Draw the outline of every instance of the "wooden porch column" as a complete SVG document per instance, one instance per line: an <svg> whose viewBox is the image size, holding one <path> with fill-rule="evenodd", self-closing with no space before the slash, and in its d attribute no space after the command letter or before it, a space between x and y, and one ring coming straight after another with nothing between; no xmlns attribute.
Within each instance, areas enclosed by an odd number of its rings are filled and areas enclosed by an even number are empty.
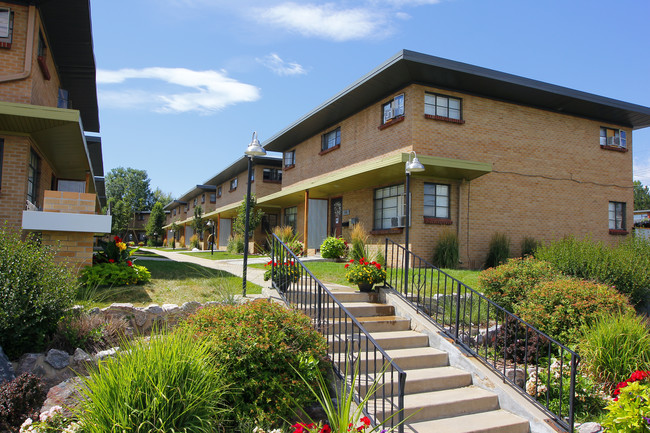
<svg viewBox="0 0 650 433"><path fill-rule="evenodd" d="M217 228L215 232L216 234L216 244L218 250L220 247L220 218L220 214L217 214Z"/></svg>
<svg viewBox="0 0 650 433"><path fill-rule="evenodd" d="M303 232L303 236L305 248L305 253L306 253L308 249L307 244L308 246L308 226L309 204L309 191L305 189L304 200L304 211Z"/></svg>

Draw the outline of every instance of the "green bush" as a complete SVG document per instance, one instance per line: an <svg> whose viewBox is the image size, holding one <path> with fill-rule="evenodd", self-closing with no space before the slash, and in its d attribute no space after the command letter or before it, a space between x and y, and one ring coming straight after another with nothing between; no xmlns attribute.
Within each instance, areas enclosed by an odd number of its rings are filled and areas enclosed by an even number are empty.
<svg viewBox="0 0 650 433"><path fill-rule="evenodd" d="M565 345L578 343L580 326L591 326L601 314L625 313L634 311L627 298L612 288L602 284L570 278L562 278L553 280L542 282L531 289L525 301L514 304L514 312L521 318Z"/></svg>
<svg viewBox="0 0 650 433"><path fill-rule="evenodd" d="M537 249L541 244L541 242L534 238L530 237L523 237L521 244L521 257L534 256Z"/></svg>
<svg viewBox="0 0 650 433"><path fill-rule="evenodd" d="M618 400L611 401L606 408L608 413L601 423L606 428L608 432L617 433L638 433L647 432L649 427L648 419L650 419L650 406L647 401L650 401L650 384L646 381L636 381L629 384L623 388Z"/></svg>
<svg viewBox="0 0 650 433"><path fill-rule="evenodd" d="M336 237L327 237L323 242L320 247L321 257L326 258L331 258L335 259L344 258L347 254L347 243L344 239Z"/></svg>
<svg viewBox="0 0 650 433"><path fill-rule="evenodd" d="M490 239L488 250L488 255L485 264L485 268L495 267L505 262L510 256L510 238L505 233L497 232Z"/></svg>
<svg viewBox="0 0 650 433"><path fill-rule="evenodd" d="M583 240L578 240L572 237L566 237L561 240L539 247L535 254L537 258L550 262L559 270L565 274L602 283L613 286L620 292L628 296L635 306L646 299L650 285L650 242L640 238L630 238L614 247L610 247L600 242L594 242L587 238Z"/></svg>
<svg viewBox="0 0 650 433"><path fill-rule="evenodd" d="M459 242L457 234L451 230L447 230L440 235L440 236L435 247L433 257L433 264L439 268L455 269L458 265L459 261Z"/></svg>
<svg viewBox="0 0 650 433"><path fill-rule="evenodd" d="M76 285L73 276L66 266L54 262L54 251L50 248L42 246L30 235L24 242L20 240L19 234L3 226L0 230L0 300L0 345L12 360L27 351L35 352L42 349L49 335L53 333L60 318L65 310L72 306Z"/></svg>
<svg viewBox="0 0 650 433"><path fill-rule="evenodd" d="M580 347L584 369L594 378L610 387L625 380L629 376L630 371L641 370L650 370L650 330L647 323L643 318L633 314L616 314L600 316L591 326L584 327L582 331L583 337Z"/></svg>
<svg viewBox="0 0 650 433"><path fill-rule="evenodd" d="M274 303L260 300L236 306L219 306L201 309L187 320L185 326L198 335L209 339L216 363L224 366L225 379L230 383L237 384L237 394L231 395L228 404L234 408L237 423L255 419L259 425L275 425L293 417L295 407L291 401L304 405L314 401L309 389L301 379L300 375L314 382L318 370L323 368L326 363L322 360L326 352L326 343L323 337L314 330L308 317L298 311L292 311Z"/></svg>
<svg viewBox="0 0 650 433"><path fill-rule="evenodd" d="M228 389L220 369L213 361L207 343L188 333L176 331L170 334L154 335L149 341L143 340L124 341L121 345L122 349L115 358L100 362L98 366L90 368L90 377L82 378L84 385L79 388L83 397L75 411L85 433L125 432L216 432L225 415L224 397Z"/></svg>
<svg viewBox="0 0 650 433"><path fill-rule="evenodd" d="M530 292L534 288L541 282L556 279L560 274L547 262L536 260L531 257L522 259L518 258L508 260L506 263L494 268L487 269L479 274L479 289L483 294L496 303L510 312L514 312L515 305L525 300Z"/></svg>
<svg viewBox="0 0 650 433"><path fill-rule="evenodd" d="M132 262L128 261L125 263L100 263L83 269L80 274L79 281L82 286L87 287L110 286L119 286L139 284L143 284L151 280L151 275L149 271L146 267L132 264Z"/></svg>
<svg viewBox="0 0 650 433"><path fill-rule="evenodd" d="M235 234L230 237L228 241L227 247L227 251L232 254L242 254L244 251L244 239L243 235Z"/></svg>

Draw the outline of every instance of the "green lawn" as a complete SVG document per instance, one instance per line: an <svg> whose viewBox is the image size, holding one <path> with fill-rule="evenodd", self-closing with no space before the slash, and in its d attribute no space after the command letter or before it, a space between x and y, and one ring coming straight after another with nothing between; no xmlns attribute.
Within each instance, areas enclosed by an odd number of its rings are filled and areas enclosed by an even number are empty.
<svg viewBox="0 0 650 433"><path fill-rule="evenodd" d="M242 279L227 272L203 267L195 264L170 261L139 260L137 264L147 267L152 275L151 281L145 285L127 286L95 289L83 296L86 300L90 299L91 306L104 307L116 302L121 303L131 303L137 306L146 306L153 303L161 305L168 303L180 305L185 302L196 301L203 303L207 301L217 301L230 298L242 292ZM246 293L255 294L261 293L261 287L248 281Z"/></svg>
<svg viewBox="0 0 650 433"><path fill-rule="evenodd" d="M239 259L243 259L243 254L234 254L224 251L216 251L212 255L210 251L205 251L201 252L184 252L180 254L182 254L201 258L215 260ZM263 257L260 255L249 254L249 257L253 258L254 257Z"/></svg>

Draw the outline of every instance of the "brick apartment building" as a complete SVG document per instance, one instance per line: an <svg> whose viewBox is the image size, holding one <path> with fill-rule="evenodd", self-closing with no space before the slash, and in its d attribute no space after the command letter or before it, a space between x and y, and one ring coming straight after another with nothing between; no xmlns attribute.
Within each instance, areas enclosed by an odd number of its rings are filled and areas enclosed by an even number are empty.
<svg viewBox="0 0 650 433"><path fill-rule="evenodd" d="M291 225L304 237L309 251L314 251L328 234L345 234L351 223L360 222L371 231L371 242L380 246L386 237L404 243L405 209L405 163L413 150L426 170L410 176L410 249L430 260L437 239L444 230L455 230L460 240L462 266L473 268L483 265L491 238L496 231L509 234L513 253L518 254L524 236L547 241L567 235L590 236L595 240L613 243L630 234L633 222L632 153L632 130L650 126L650 108L470 65L404 50L388 61L281 132L266 141L265 150L283 153L281 189L266 195L258 194L258 204L274 210L280 223Z"/></svg>
<svg viewBox="0 0 650 433"><path fill-rule="evenodd" d="M86 132L99 133L99 126L89 0L62 0L56 2L0 1L0 222L17 229L39 233L44 244L57 244L60 248L58 259L76 267L91 263L94 233L110 232L110 216L96 215L104 201L103 167L100 137L86 136Z"/></svg>

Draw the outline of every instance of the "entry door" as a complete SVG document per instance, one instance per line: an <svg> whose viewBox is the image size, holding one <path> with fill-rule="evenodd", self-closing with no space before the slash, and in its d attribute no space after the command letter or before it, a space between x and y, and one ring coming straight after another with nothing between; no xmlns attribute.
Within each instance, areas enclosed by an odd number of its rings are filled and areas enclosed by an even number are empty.
<svg viewBox="0 0 650 433"><path fill-rule="evenodd" d="M221 248L227 246L229 238L231 234L231 219L226 219L220 219L219 236L219 244Z"/></svg>
<svg viewBox="0 0 650 433"><path fill-rule="evenodd" d="M188 247L189 247L190 243L190 239L193 235L194 230L193 229L191 226L185 226L185 246Z"/></svg>
<svg viewBox="0 0 650 433"><path fill-rule="evenodd" d="M327 209L328 201L321 199L309 199L308 226L308 244L307 248L312 249L319 249L322 243L327 236Z"/></svg>
<svg viewBox="0 0 650 433"><path fill-rule="evenodd" d="M331 230L330 232L331 236L339 237L342 236L342 198L338 197L331 200L331 205L330 224Z"/></svg>

